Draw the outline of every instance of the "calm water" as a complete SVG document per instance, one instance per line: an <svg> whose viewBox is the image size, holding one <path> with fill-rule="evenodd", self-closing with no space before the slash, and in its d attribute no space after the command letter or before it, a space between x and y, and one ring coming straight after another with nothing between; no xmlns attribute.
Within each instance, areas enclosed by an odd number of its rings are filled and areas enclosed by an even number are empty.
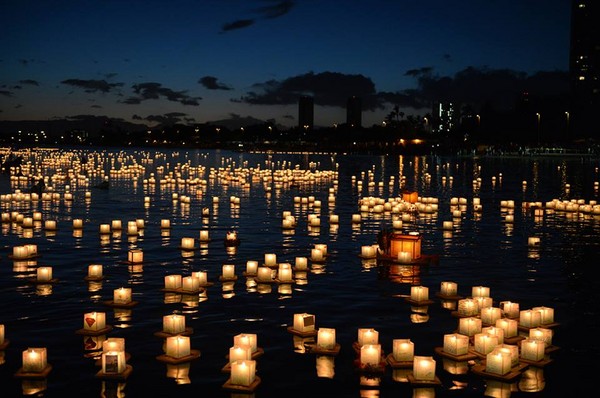
<svg viewBox="0 0 600 398"><path fill-rule="evenodd" d="M1 353L0 396L21 397L30 382L13 376L21 366L21 352L28 347L47 347L51 373L39 383L43 396L140 396L231 397L238 396L221 388L229 376L222 372L235 334L256 333L264 355L257 359L257 374L262 381L254 393L241 396L270 397L295 396L386 397L410 396L489 397L585 396L596 392L595 367L589 364L600 352L598 341L600 294L595 277L600 244L600 217L576 212L546 212L541 217L522 209L522 202L564 200L598 201L599 159L392 157L358 155L237 153L221 151L139 151L89 152L87 164L79 164L81 151L38 151L25 155L26 172L45 175L60 199L32 202L1 202L3 213L15 211L28 216L39 210L45 220L57 220L58 230L47 231L38 224L30 231L15 223L2 223L0 262L0 321L11 344ZM445 335L457 331L458 321L436 296L442 281L456 281L460 296L469 297L473 286L488 286L496 307L500 301L516 301L522 310L544 305L555 310L552 362L543 367L531 367L509 383L487 379L469 370L473 363L453 363L434 353ZM360 259L361 246L375 243L377 232L402 215L389 212L363 212L361 224L351 224L352 214L359 214L361 197L396 198L406 189L417 191L422 198L437 198L438 212L418 215L403 223L404 230L421 232L423 254L440 256L438 264L399 266ZM376 328L384 355L392 352L392 339L412 339L416 355L434 356L441 385L423 391L405 380L406 372L387 367L383 374L365 375L356 369L353 346L360 328ZM98 353L90 348L90 339L75 333L83 325L83 313L103 310L112 329L105 337L124 337L133 373L123 382L96 379ZM280 284L258 285L243 275L247 260L263 261L265 253L276 253L277 262L294 263L296 257L310 257L314 244L327 244L328 257L322 265L310 262L306 277L288 289ZM162 316L174 313L186 315L186 326L193 328L191 347L201 352L200 358L176 367L155 359L163 353L163 340L154 334L162 329ZM335 328L341 349L336 357L320 357L306 349L306 341L287 332L295 313L315 314L316 327ZM212 284L203 294L190 296L162 292L166 274L188 275L193 271L206 271ZM145 226L135 237L124 232L101 239L98 225L117 219L126 222L143 218ZM131 287L136 306L124 311L104 305L119 287ZM36 243L40 256L27 264L15 263L9 256L14 245ZM188 257L179 248L182 237L197 237L207 228L212 241ZM427 286L433 304L416 308L405 300L414 285ZM51 266L56 283L46 287L29 283L38 266ZM443 221L454 220L450 203L453 198L465 198L468 204L450 232L442 230ZM0 193L5 195L30 186L28 181L11 181L6 174L0 175ZM95 285L84 280L89 264L103 264L105 279ZM237 230L241 243L235 252L228 252L222 243L227 230ZM140 268L125 264L129 249L142 249L145 261ZM222 264L235 264L235 283L219 282ZM282 230L282 214L289 210L298 221L294 230ZM301 182L283 181L282 170L312 177ZM321 228L309 227L308 214L320 214ZM110 190L92 188L106 176L110 178ZM85 220L80 235L73 232L72 219ZM161 232L160 219L171 219L169 234ZM473 212L473 197L481 198L482 212ZM540 237L540 246L529 248L528 237ZM191 198L189 205L173 197L173 193ZM506 200L515 200L513 210L500 206ZM339 225L329 223L329 214L339 215ZM73 193L73 201L63 200L66 189ZM463 374L451 373L461 366L468 370ZM512 211L514 223L503 222Z"/></svg>

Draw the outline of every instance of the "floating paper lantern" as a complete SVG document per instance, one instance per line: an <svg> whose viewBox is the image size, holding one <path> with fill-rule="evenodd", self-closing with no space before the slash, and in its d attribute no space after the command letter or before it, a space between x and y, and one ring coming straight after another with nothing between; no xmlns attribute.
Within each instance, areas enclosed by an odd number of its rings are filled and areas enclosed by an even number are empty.
<svg viewBox="0 0 600 398"><path fill-rule="evenodd" d="M453 222L451 221L443 221L442 228L442 229L447 231L452 230L453 230Z"/></svg>
<svg viewBox="0 0 600 398"><path fill-rule="evenodd" d="M115 304L130 304L132 301L132 289L130 288L125 288L121 287L121 288L114 289L113 296L113 300Z"/></svg>
<svg viewBox="0 0 600 398"><path fill-rule="evenodd" d="M36 280L39 282L50 282L52 279L52 267L48 266L44 266L42 267L38 267L36 271Z"/></svg>
<svg viewBox="0 0 600 398"><path fill-rule="evenodd" d="M239 360L231 363L231 376L229 382L233 385L248 387L252 385L255 380L256 362L255 360Z"/></svg>
<svg viewBox="0 0 600 398"><path fill-rule="evenodd" d="M111 230L116 231L120 231L122 228L122 221L118 219L115 219L111 221ZM138 232L136 231L135 231L136 233Z"/></svg>
<svg viewBox="0 0 600 398"><path fill-rule="evenodd" d="M442 281L440 285L440 294L444 296L456 296L457 294L457 287L458 289L457 283L450 281Z"/></svg>
<svg viewBox="0 0 600 398"><path fill-rule="evenodd" d="M508 301L503 301L501 302L500 303L500 307L504 313L504 316L508 318L518 318L520 315L520 307L519 303Z"/></svg>
<svg viewBox="0 0 600 398"><path fill-rule="evenodd" d="M89 313L85 313L83 319L83 329L86 331L97 332L102 330L106 328L106 314L103 312L91 312Z"/></svg>
<svg viewBox="0 0 600 398"><path fill-rule="evenodd" d="M472 298L458 299L458 315L463 316L470 317L478 315L480 311L479 309L479 305L478 301Z"/></svg>
<svg viewBox="0 0 600 398"><path fill-rule="evenodd" d="M257 279L261 282L269 282L273 281L273 270L270 268L266 266L259 266L257 270Z"/></svg>
<svg viewBox="0 0 600 398"><path fill-rule="evenodd" d="M179 334L185 332L186 328L185 316L176 314L169 315L163 316L163 332L173 334Z"/></svg>
<svg viewBox="0 0 600 398"><path fill-rule="evenodd" d="M186 250L194 250L195 246L195 239L191 237L183 237L181 240L181 249Z"/></svg>
<svg viewBox="0 0 600 398"><path fill-rule="evenodd" d="M435 381L435 373L436 361L430 356L415 356L413 364L413 375L416 380L431 381Z"/></svg>
<svg viewBox="0 0 600 398"><path fill-rule="evenodd" d="M540 238L538 237L529 237L528 240L528 246L531 247L536 247L540 245Z"/></svg>
<svg viewBox="0 0 600 398"><path fill-rule="evenodd" d="M252 360L252 351L250 346L235 346L235 345L229 348L229 364L236 361L241 360Z"/></svg>
<svg viewBox="0 0 600 398"><path fill-rule="evenodd" d="M360 347L367 344L379 344L379 332L372 328L358 328L358 335L357 342Z"/></svg>
<svg viewBox="0 0 600 398"><path fill-rule="evenodd" d="M485 333L478 333L474 335L474 350L480 354L485 355L493 351L493 350L499 343L497 336Z"/></svg>
<svg viewBox="0 0 600 398"><path fill-rule="evenodd" d="M315 331L315 316L311 314L305 313L295 313L293 320L293 330L302 333L311 332Z"/></svg>
<svg viewBox="0 0 600 398"><path fill-rule="evenodd" d="M192 292L190 293L198 292L200 289L200 281L198 277L193 276L189 275L182 278L182 285L181 290L187 292Z"/></svg>
<svg viewBox="0 0 600 398"><path fill-rule="evenodd" d="M394 359L399 362L408 362L414 360L414 343L409 339L393 339L393 350L392 354Z"/></svg>
<svg viewBox="0 0 600 398"><path fill-rule="evenodd" d="M257 334L245 333L240 333L242 334L235 335L233 339L233 345L238 346L249 347L252 353L258 352L257 338Z"/></svg>
<svg viewBox="0 0 600 398"><path fill-rule="evenodd" d="M308 268L308 259L305 257L296 257L295 259L295 263L294 267L296 271L306 271Z"/></svg>
<svg viewBox="0 0 600 398"><path fill-rule="evenodd" d="M533 307L532 310L541 312L541 325L548 325L554 323L554 309L549 307L541 306L537 307Z"/></svg>
<svg viewBox="0 0 600 398"><path fill-rule="evenodd" d="M481 323L481 319L473 317L459 318L459 328L458 333L468 336L473 336L476 334L481 332L482 327Z"/></svg>
<svg viewBox="0 0 600 398"><path fill-rule="evenodd" d="M505 352L509 354L510 360L510 365L511 367L515 367L519 365L519 347L516 345L503 344L499 344L492 352L492 353L497 352Z"/></svg>
<svg viewBox="0 0 600 398"><path fill-rule="evenodd" d="M527 338L521 341L520 350L520 358L531 361L540 361L544 358L546 345L544 341Z"/></svg>
<svg viewBox="0 0 600 398"><path fill-rule="evenodd" d="M472 289L472 296L473 298L482 297L490 297L490 291L489 287L483 286L473 286Z"/></svg>
<svg viewBox="0 0 600 398"><path fill-rule="evenodd" d="M486 355L486 366L485 368L486 372L495 374L500 375L504 375L510 372L511 368L511 355L506 352L494 350Z"/></svg>
<svg viewBox="0 0 600 398"><path fill-rule="evenodd" d="M469 337L466 335L458 333L454 333L452 334L445 334L443 341L443 351L449 354L457 356L467 354L469 346Z"/></svg>
<svg viewBox="0 0 600 398"><path fill-rule="evenodd" d="M142 263L143 261L143 251L140 249L132 249L128 251L128 262L133 263Z"/></svg>
<svg viewBox="0 0 600 398"><path fill-rule="evenodd" d="M43 347L38 348L34 348L30 347L22 352L22 371L25 373L41 373L46 369L48 365L47 360L47 349Z"/></svg>
<svg viewBox="0 0 600 398"><path fill-rule="evenodd" d="M280 262L279 267L277 274L277 279L281 282L285 283L289 283L293 282L293 276L291 264L287 263L281 263Z"/></svg>
<svg viewBox="0 0 600 398"><path fill-rule="evenodd" d="M258 261L252 260L248 260L246 263L246 275L251 276L256 275L258 271Z"/></svg>
<svg viewBox="0 0 600 398"><path fill-rule="evenodd" d="M417 302L430 300L429 299L429 290L427 287L423 286L411 286L410 300L414 301L418 301Z"/></svg>
<svg viewBox="0 0 600 398"><path fill-rule="evenodd" d="M13 248L12 255L13 259L25 259L29 257L29 255L27 247L23 246L14 246Z"/></svg>
<svg viewBox="0 0 600 398"><path fill-rule="evenodd" d="M99 229L100 234L110 234L111 231L110 224L100 224Z"/></svg>
<svg viewBox="0 0 600 398"><path fill-rule="evenodd" d="M46 220L44 226L45 224L45 230L52 231L56 230L57 228L57 224L55 220Z"/></svg>
<svg viewBox="0 0 600 398"><path fill-rule="evenodd" d="M235 266L232 264L225 264L223 265L222 266L222 279L234 279L235 277Z"/></svg>
<svg viewBox="0 0 600 398"><path fill-rule="evenodd" d="M5 339L5 328L4 324L0 324L0 347L4 347L2 346L8 341L6 340Z"/></svg>
<svg viewBox="0 0 600 398"><path fill-rule="evenodd" d="M273 267L277 266L277 259L276 254L272 253L267 253L265 254L264 255L264 265L268 267Z"/></svg>
<svg viewBox="0 0 600 398"><path fill-rule="evenodd" d="M406 252L410 253L412 259L416 260L421 257L421 242L422 236L417 232L411 232L407 234L402 234L394 233L391 238L390 247L390 255L394 258L398 258L398 253L402 252Z"/></svg>
<svg viewBox="0 0 600 398"><path fill-rule="evenodd" d="M161 219L160 224L161 229L167 229L171 228L171 223L170 219Z"/></svg>
<svg viewBox="0 0 600 398"><path fill-rule="evenodd" d="M538 340L542 341L546 344L546 348L552 345L552 341L553 333L552 329L544 328L533 328L529 330L529 339L534 340Z"/></svg>
<svg viewBox="0 0 600 398"><path fill-rule="evenodd" d="M164 283L165 289L174 290L180 289L182 286L182 276L177 274L173 274L175 275L166 275L164 278Z"/></svg>
<svg viewBox="0 0 600 398"><path fill-rule="evenodd" d="M491 325L495 325L497 320L502 318L502 312L500 308L496 307L487 307L481 309L480 317L483 324Z"/></svg>
<svg viewBox="0 0 600 398"><path fill-rule="evenodd" d="M176 335L178 336L171 336L166 338L166 355L177 359L189 356L191 354L190 345L190 337L188 336Z"/></svg>
<svg viewBox="0 0 600 398"><path fill-rule="evenodd" d="M515 337L517 336L518 332L518 321L513 319L505 318L501 318L503 319L498 319L496 322L496 327L503 329L504 333L504 337L508 338Z"/></svg>
<svg viewBox="0 0 600 398"><path fill-rule="evenodd" d="M138 226L136 222L137 221L128 221L127 226L127 234L130 235L137 235L138 233Z"/></svg>
<svg viewBox="0 0 600 398"><path fill-rule="evenodd" d="M311 255L310 257L311 261L317 262L321 262L325 260L324 254L322 250L318 248L314 248L312 249L311 250Z"/></svg>
<svg viewBox="0 0 600 398"><path fill-rule="evenodd" d="M102 353L102 372L105 374L122 374L126 369L126 357L124 351L107 351Z"/></svg>
<svg viewBox="0 0 600 398"><path fill-rule="evenodd" d="M376 258L376 247L373 245L364 245L362 246L361 247L361 257L366 258Z"/></svg>
<svg viewBox="0 0 600 398"><path fill-rule="evenodd" d="M327 350L331 350L335 349L336 343L336 330L332 328L319 328L317 336L317 347L321 349Z"/></svg>
<svg viewBox="0 0 600 398"><path fill-rule="evenodd" d="M200 230L199 233L199 238L200 242L206 242L210 241L209 232L209 230Z"/></svg>
<svg viewBox="0 0 600 398"><path fill-rule="evenodd" d="M411 252L403 251L397 253L397 257L396 259L399 263L404 264L410 264L412 261L412 256Z"/></svg>
<svg viewBox="0 0 600 398"><path fill-rule="evenodd" d="M367 344L360 347L360 356L359 358L361 366L372 367L376 367L380 365L381 361L381 344Z"/></svg>
<svg viewBox="0 0 600 398"><path fill-rule="evenodd" d="M359 214L353 214L351 218L351 222L354 224L358 224L361 223L362 219L361 215Z"/></svg>
<svg viewBox="0 0 600 398"><path fill-rule="evenodd" d="M530 309L531 310L524 310L520 311L519 324L524 327L528 327L530 328L537 327L541 325L541 319L542 311Z"/></svg>

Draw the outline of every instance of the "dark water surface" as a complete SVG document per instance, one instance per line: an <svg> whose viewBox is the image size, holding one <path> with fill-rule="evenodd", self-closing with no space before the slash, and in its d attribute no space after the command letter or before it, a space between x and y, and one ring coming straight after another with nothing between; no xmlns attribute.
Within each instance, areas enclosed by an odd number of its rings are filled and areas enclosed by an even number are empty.
<svg viewBox="0 0 600 398"><path fill-rule="evenodd" d="M221 151L104 151L87 153L88 164L80 165L80 151L41 151L26 154L26 173L45 175L60 199L32 201L1 201L2 213L41 211L44 220L55 219L59 229L47 232L41 224L28 231L15 222L3 223L0 258L0 322L10 343L0 355L0 397L21 397L31 381L13 377L22 364L22 351L29 347L46 347L52 370L42 384L39 396L238 397L221 387L229 377L222 371L235 334L256 333L264 354L257 359L258 389L247 397L432 397L538 397L589 396L596 393L600 295L596 276L600 251L600 216L582 212L546 211L538 217L522 203L579 200L588 204L598 200L599 159L398 157L286 153L241 153ZM555 309L552 361L543 367L530 366L516 379L506 382L483 377L470 370L474 363L456 364L436 354L445 334L456 332L459 322L435 295L442 281L456 281L460 296L469 297L473 286L488 286L496 307L501 300L518 302L522 311L543 305ZM377 232L402 215L390 211L362 213L362 223L353 226L352 215L360 213L359 200L368 197L387 199L400 197L404 189L416 190L421 198L437 198L438 212L416 215L403 223L404 230L421 232L423 254L439 256L439 263L406 266L360 259L361 246L375 243ZM392 352L392 339L412 339L416 355L435 357L440 385L425 390L406 381L406 372L386 367L383 373L368 376L358 371L353 347L359 328L376 328L384 355ZM103 310L112 329L105 337L124 337L132 371L126 381L105 381L96 377L98 353L86 348L86 337L76 334L83 324L83 313ZM247 260L263 261L265 253L276 253L278 262L294 263L296 257L310 257L314 244L327 244L328 257L323 264L310 263L306 278L287 289L279 284L258 286L243 275ZM163 339L153 334L162 329L162 316L174 313L185 315L193 349L201 351L200 358L179 366L168 365L155 358L163 353ZM335 328L341 349L336 357L319 357L306 348L308 342L288 332L295 313L315 314L316 327ZM206 271L213 285L200 295L184 296L162 292L165 274L189 275L193 271ZM137 306L124 311L104 305L118 287L131 287ZM189 257L179 249L182 237L195 237L208 228L212 241ZM13 246L35 243L41 256L22 266L10 258ZM415 284L428 287L433 304L416 308L404 299ZM52 266L57 283L45 287L29 283L38 266ZM1 174L0 191L4 196L29 186L29 182ZM450 233L442 229L443 221L453 220L451 200L464 197L468 203ZM101 240L98 225L121 219L124 231ZM84 281L89 264L103 264L105 279L96 285ZM227 230L236 230L242 243L230 254L222 244ZM139 268L125 263L129 249L142 248L145 262ZM236 282L219 282L222 264L235 264ZM127 222L143 218L145 226L137 236L126 235ZM282 213L289 210L298 220L294 230L282 230ZM285 181L282 171L312 176L302 181ZM321 228L309 227L308 214L320 214ZM80 236L73 232L72 219L85 220ZM161 231L160 219L172 220L168 236ZM110 190L92 188L108 175ZM473 197L481 198L482 212L473 212ZM530 236L540 237L540 245L532 249L527 243ZM329 214L339 214L339 225L329 223ZM514 209L502 208L501 203L513 199ZM67 189L74 194L72 202L63 200ZM515 222L505 223L505 215L513 212ZM312 196L320 205L301 203ZM462 374L451 373L462 365L468 370ZM181 203L181 196L190 197L190 204ZM209 209L209 217L202 217L202 208ZM328 378L319 372L329 367Z"/></svg>

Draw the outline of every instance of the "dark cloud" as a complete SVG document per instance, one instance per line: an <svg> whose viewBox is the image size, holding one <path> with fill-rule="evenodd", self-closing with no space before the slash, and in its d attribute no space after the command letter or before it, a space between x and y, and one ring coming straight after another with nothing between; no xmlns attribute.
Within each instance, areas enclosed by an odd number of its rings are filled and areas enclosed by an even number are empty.
<svg viewBox="0 0 600 398"><path fill-rule="evenodd" d="M256 19L272 19L280 17L290 12L295 5L295 2L290 0L267 0L268 5L258 7L253 10L254 14L258 14L256 18L246 18L237 20L233 22L224 24L221 29L221 32L225 32L238 29L246 28L256 23Z"/></svg>
<svg viewBox="0 0 600 398"><path fill-rule="evenodd" d="M284 15L288 13L292 9L295 4L294 1L287 0L281 1L277 0L274 4L261 7L257 8L255 11L259 13L264 18L270 19L279 17Z"/></svg>
<svg viewBox="0 0 600 398"><path fill-rule="evenodd" d="M170 101L177 102L186 105L198 106L199 104L198 100L203 99L200 97L191 97L187 95L187 91L177 91L164 87L160 83L150 82L135 84L132 87L137 96L128 98L120 102L127 104L138 104L145 100L154 99L165 98Z"/></svg>
<svg viewBox="0 0 600 398"><path fill-rule="evenodd" d="M429 75L433 71L433 67L422 67L420 68L407 70L404 75L407 76L418 77L422 75Z"/></svg>
<svg viewBox="0 0 600 398"><path fill-rule="evenodd" d="M210 90L232 90L229 86L222 84L219 83L217 78L212 76L205 76L201 78L200 78L198 82L206 88Z"/></svg>
<svg viewBox="0 0 600 398"><path fill-rule="evenodd" d="M35 61L33 60L35 59L19 59L18 61L21 65L26 66L30 63Z"/></svg>
<svg viewBox="0 0 600 398"><path fill-rule="evenodd" d="M73 79L68 79L60 82L63 84L85 89L83 90L88 93L101 92L106 93L116 88L123 86L123 83L109 83L104 80L97 80L89 79L91 80Z"/></svg>
<svg viewBox="0 0 600 398"><path fill-rule="evenodd" d="M283 116L284 119L295 120L295 117L293 115L287 114Z"/></svg>
<svg viewBox="0 0 600 398"><path fill-rule="evenodd" d="M169 116L168 114L166 115L150 115L142 119L149 122L161 124L174 124L182 122L180 117L173 116Z"/></svg>
<svg viewBox="0 0 600 398"><path fill-rule="evenodd" d="M12 97L15 95L10 91L4 90L0 90L0 95L8 97Z"/></svg>
<svg viewBox="0 0 600 398"><path fill-rule="evenodd" d="M224 32L240 29L248 27L254 24L254 20L252 19L242 19L244 20L239 20L229 23L223 25L221 31Z"/></svg>
<svg viewBox="0 0 600 398"><path fill-rule="evenodd" d="M111 79L117 76L117 73L111 72L113 73L107 73L104 75L106 79Z"/></svg>
<svg viewBox="0 0 600 398"><path fill-rule="evenodd" d="M132 116L132 120L142 120L144 119L140 116L136 114L135 114L133 115Z"/></svg>
<svg viewBox="0 0 600 398"><path fill-rule="evenodd" d="M351 96L361 97L364 110L375 110L383 105L376 95L375 86L371 79L361 75L350 75L334 72L324 72L316 74L311 72L306 74L291 77L281 81L272 80L254 85L257 91L251 91L238 100L231 100L235 102L243 102L251 104L272 105L279 105L296 104L300 96L307 95L314 97L314 105L346 107L347 99Z"/></svg>
<svg viewBox="0 0 600 398"><path fill-rule="evenodd" d="M35 80L30 79L26 79L24 80L20 80L19 83L26 85L40 86L39 85L39 83Z"/></svg>
<svg viewBox="0 0 600 398"><path fill-rule="evenodd" d="M24 106L22 104L18 104L17 105L16 104L14 108L16 109L18 109Z"/></svg>
<svg viewBox="0 0 600 398"><path fill-rule="evenodd" d="M102 106L95 104L96 105L91 105L91 108L95 108L99 109L103 108Z"/></svg>

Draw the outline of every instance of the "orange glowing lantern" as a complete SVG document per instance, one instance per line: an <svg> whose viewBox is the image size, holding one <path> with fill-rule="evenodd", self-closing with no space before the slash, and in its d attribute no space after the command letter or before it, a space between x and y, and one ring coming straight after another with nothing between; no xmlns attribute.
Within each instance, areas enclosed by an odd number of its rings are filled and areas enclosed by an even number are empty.
<svg viewBox="0 0 600 398"><path fill-rule="evenodd" d="M394 233L391 238L390 247L390 257L397 259L399 253L404 252L410 253L412 259L415 260L419 259L421 256L421 243L422 239L421 235L417 232L411 232L407 234L400 234Z"/></svg>

